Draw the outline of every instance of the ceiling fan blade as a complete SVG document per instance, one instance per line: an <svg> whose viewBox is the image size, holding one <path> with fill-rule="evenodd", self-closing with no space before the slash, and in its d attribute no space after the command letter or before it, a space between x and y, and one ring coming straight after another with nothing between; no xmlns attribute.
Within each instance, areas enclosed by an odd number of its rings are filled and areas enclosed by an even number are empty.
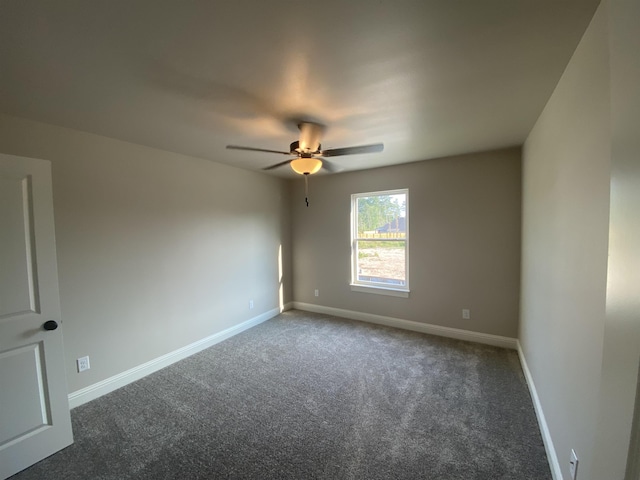
<svg viewBox="0 0 640 480"><path fill-rule="evenodd" d="M260 152L275 153L279 154L292 155L292 153L290 152L278 151L266 149L257 148L240 146L231 145L227 145L226 148L229 149L236 150L253 151Z"/></svg>
<svg viewBox="0 0 640 480"><path fill-rule="evenodd" d="M263 168L263 170L270 170L289 164L292 160L293 159L289 160L272 165L267 167Z"/></svg>
<svg viewBox="0 0 640 480"><path fill-rule="evenodd" d="M384 150L384 145L380 143L381 144L375 144L358 146L341 148L325 150L321 152L321 156L329 157L349 155L380 152Z"/></svg>
<svg viewBox="0 0 640 480"><path fill-rule="evenodd" d="M322 162L322 168L331 173L340 172L338 171L342 170L338 165L323 158L319 158Z"/></svg>

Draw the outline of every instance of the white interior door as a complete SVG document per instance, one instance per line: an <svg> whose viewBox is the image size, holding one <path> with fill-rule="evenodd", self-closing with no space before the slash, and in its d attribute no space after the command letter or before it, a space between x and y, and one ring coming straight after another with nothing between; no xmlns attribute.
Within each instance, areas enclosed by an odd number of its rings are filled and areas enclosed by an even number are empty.
<svg viewBox="0 0 640 480"><path fill-rule="evenodd" d="M72 435L65 373L55 245L50 162L0 154L0 478L4 479L71 444L73 440Z"/></svg>

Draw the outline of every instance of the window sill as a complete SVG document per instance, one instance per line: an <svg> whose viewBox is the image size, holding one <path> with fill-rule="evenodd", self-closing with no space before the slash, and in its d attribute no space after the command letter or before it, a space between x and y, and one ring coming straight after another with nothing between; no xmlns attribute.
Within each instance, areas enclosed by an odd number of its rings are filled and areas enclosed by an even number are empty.
<svg viewBox="0 0 640 480"><path fill-rule="evenodd" d="M405 298L409 298L409 291L375 286L370 286L351 284L351 291L374 294L390 296Z"/></svg>

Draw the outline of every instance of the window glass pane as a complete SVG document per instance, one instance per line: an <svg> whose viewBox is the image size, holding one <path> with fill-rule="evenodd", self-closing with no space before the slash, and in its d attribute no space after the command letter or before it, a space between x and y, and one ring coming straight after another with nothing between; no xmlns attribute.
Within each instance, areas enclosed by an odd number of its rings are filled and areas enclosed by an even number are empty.
<svg viewBox="0 0 640 480"><path fill-rule="evenodd" d="M408 291L408 210L408 189L390 191L352 194L352 218L354 223L352 227L352 278L353 286L384 287L388 289Z"/></svg>
<svg viewBox="0 0 640 480"><path fill-rule="evenodd" d="M406 241L376 241L360 240L355 243L357 243L357 281L368 282L374 282L391 287L396 286L405 286L405 259Z"/></svg>
<svg viewBox="0 0 640 480"><path fill-rule="evenodd" d="M361 197L357 198L357 234L359 238L404 238L406 230L405 222L406 202L406 194L394 194L392 195L380 195Z"/></svg>

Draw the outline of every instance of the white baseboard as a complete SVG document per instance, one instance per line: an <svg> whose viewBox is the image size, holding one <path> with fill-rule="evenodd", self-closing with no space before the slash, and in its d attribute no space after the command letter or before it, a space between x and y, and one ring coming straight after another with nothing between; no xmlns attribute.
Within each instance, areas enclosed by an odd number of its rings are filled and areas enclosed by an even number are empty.
<svg viewBox="0 0 640 480"><path fill-rule="evenodd" d="M299 302L293 302L293 308L306 311L325 314L393 327L429 334L445 337L479 343L511 349L517 349L517 339L515 338L501 336L423 323L391 317L384 316L329 307Z"/></svg>
<svg viewBox="0 0 640 480"><path fill-rule="evenodd" d="M291 302L280 308L275 308L235 326L229 328L174 351L89 386L70 393L68 399L70 408L74 408L133 382L220 342L272 318L281 312L292 308Z"/></svg>
<svg viewBox="0 0 640 480"><path fill-rule="evenodd" d="M544 414L531 373L529 369L522 349L519 340L517 346L518 353L523 371L529 388L542 437L551 471L553 480L563 480L563 476L556 452Z"/></svg>

